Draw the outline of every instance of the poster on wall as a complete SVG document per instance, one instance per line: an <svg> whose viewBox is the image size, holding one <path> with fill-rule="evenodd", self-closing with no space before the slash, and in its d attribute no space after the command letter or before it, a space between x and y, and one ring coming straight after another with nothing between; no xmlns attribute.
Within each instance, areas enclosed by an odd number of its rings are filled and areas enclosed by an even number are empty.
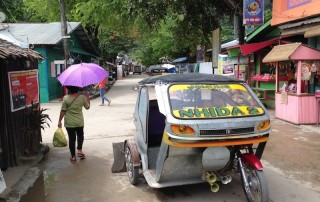
<svg viewBox="0 0 320 202"><path fill-rule="evenodd" d="M255 25L260 25L264 24L264 0L243 0L243 24L244 26Z"/></svg>
<svg viewBox="0 0 320 202"><path fill-rule="evenodd" d="M38 74L38 70L30 70L28 71L18 71L8 72L10 97L11 101L11 110L12 112L17 111L23 109L27 106L30 106L32 102L35 103L39 103L39 93Z"/></svg>
<svg viewBox="0 0 320 202"><path fill-rule="evenodd" d="M229 75L234 75L234 64L225 64L224 66L223 64L222 71L222 75L228 76Z"/></svg>

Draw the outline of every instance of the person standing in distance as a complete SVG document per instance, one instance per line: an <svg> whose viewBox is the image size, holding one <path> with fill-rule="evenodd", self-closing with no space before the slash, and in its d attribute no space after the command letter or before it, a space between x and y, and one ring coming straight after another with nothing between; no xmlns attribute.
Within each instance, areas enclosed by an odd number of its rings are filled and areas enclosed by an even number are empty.
<svg viewBox="0 0 320 202"><path fill-rule="evenodd" d="M111 101L105 96L105 92L106 88L107 77L106 77L102 80L104 81L102 81L95 86L95 88L99 87L100 91L100 96L102 100L102 104L100 104L100 106L104 106L104 101L107 101L108 102L108 106L110 105Z"/></svg>
<svg viewBox="0 0 320 202"><path fill-rule="evenodd" d="M64 117L64 125L67 131L69 139L69 147L71 155L70 160L72 163L76 162L75 143L77 139L77 156L82 159L85 159L85 155L82 151L82 149L84 138L84 119L82 111L83 107L88 110L90 107L90 99L88 93L82 94L78 93L80 87L72 86L65 86L68 90L68 95L64 95L63 99L59 119L58 123L58 127L61 128L62 126L61 122Z"/></svg>

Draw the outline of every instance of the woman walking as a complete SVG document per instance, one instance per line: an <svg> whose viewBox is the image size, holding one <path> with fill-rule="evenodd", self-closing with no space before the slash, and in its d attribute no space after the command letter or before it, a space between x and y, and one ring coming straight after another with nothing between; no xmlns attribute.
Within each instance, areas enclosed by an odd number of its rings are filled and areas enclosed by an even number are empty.
<svg viewBox="0 0 320 202"><path fill-rule="evenodd" d="M78 93L80 87L72 86L67 86L68 91L68 95L64 96L62 104L58 123L58 127L61 128L62 124L61 122L64 117L64 126L67 131L69 139L69 147L71 155L70 159L71 163L76 162L75 145L77 139L77 156L84 160L85 156L86 155L82 152L82 148L84 139L84 119L83 115L82 108L89 109L90 107L90 101L89 94L85 93L83 96Z"/></svg>

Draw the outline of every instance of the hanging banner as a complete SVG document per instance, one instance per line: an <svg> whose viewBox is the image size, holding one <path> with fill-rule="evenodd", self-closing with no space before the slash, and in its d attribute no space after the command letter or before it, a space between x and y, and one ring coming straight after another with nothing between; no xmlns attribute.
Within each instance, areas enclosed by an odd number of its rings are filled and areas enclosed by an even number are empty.
<svg viewBox="0 0 320 202"><path fill-rule="evenodd" d="M12 112L17 111L21 109L23 109L27 106L31 106L31 103L38 103L39 101L39 93L38 74L38 70L31 70L27 71L20 71L8 72L10 97L11 99L11 110Z"/></svg>
<svg viewBox="0 0 320 202"><path fill-rule="evenodd" d="M260 25L264 24L264 1L262 0L243 0L243 24L244 26L255 25Z"/></svg>

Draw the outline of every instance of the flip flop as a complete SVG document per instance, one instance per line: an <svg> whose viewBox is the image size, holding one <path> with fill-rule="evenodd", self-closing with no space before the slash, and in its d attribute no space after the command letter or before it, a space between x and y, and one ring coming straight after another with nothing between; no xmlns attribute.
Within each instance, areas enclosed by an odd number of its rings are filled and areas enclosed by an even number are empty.
<svg viewBox="0 0 320 202"><path fill-rule="evenodd" d="M71 163L75 163L76 161L76 157L70 157L70 161Z"/></svg>
<svg viewBox="0 0 320 202"><path fill-rule="evenodd" d="M85 159L85 154L80 152L77 153L79 154L77 154L80 159Z"/></svg>

